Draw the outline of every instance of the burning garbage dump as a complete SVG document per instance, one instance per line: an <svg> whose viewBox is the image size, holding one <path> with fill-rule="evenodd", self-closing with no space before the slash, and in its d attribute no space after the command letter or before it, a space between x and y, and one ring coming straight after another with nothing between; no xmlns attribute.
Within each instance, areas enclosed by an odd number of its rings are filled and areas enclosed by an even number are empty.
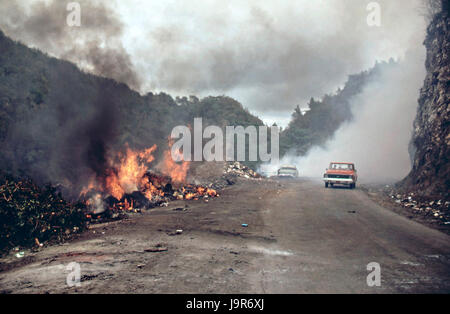
<svg viewBox="0 0 450 314"><path fill-rule="evenodd" d="M89 211L88 218L93 219L98 218L103 215L108 215L112 218L118 217L125 212L139 212L144 209L167 205L170 200L192 200L207 199L218 196L217 191L209 187L187 184L186 178L190 163L185 161L177 162L173 160L170 152L172 142L169 142L169 148L164 153L164 158L154 169L150 170L150 165L154 160L153 154L156 149L156 145L140 151L126 147L125 152L119 153L109 161L109 165L103 175L91 178L86 187L81 190L80 197L81 201L85 203Z"/></svg>
<svg viewBox="0 0 450 314"><path fill-rule="evenodd" d="M169 153L165 151L163 160L151 170L150 165L155 161L153 154L156 150L156 145L144 150L134 150L128 147L108 161L108 166L102 175L91 178L82 189L78 198L67 201L61 196L61 185L54 187L50 185L41 187L29 179L19 179L0 174L0 256L12 248L25 247L39 247L52 240L61 241L86 229L89 224L125 217L126 213L135 212L159 206L167 206L169 201L176 200L207 200L219 196L212 183L205 186L185 183L189 166L188 162L174 162Z"/></svg>

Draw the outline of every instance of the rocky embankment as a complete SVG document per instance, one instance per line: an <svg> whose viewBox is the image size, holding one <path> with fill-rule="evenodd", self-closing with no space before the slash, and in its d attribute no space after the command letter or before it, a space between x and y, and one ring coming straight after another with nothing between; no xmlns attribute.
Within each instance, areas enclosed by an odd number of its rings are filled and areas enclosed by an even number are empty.
<svg viewBox="0 0 450 314"><path fill-rule="evenodd" d="M443 11L435 16L427 30L427 36L424 43L427 50L426 68L427 75L420 93L418 110L414 125L414 130L412 142L415 151L412 170L401 184L402 189L409 193L439 199L449 200L450 180L450 169L449 165L450 153L449 145L450 141L450 112L449 103L450 87L449 83L450 75L450 23L448 9L444 6Z"/></svg>

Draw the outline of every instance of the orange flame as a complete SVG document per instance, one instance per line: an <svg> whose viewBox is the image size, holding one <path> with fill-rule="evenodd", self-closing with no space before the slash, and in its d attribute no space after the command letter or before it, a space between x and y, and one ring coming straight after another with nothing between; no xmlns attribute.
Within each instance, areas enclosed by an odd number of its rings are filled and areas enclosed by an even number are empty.
<svg viewBox="0 0 450 314"><path fill-rule="evenodd" d="M139 190L144 174L149 170L146 164L151 162L155 159L152 154L156 149L156 145L153 146L141 152L131 150L128 146L125 154L119 154L119 163L112 168L117 170L115 171L110 171L106 179L106 188L109 193L117 199L120 200L125 193L130 193Z"/></svg>
<svg viewBox="0 0 450 314"><path fill-rule="evenodd" d="M190 165L188 161L175 162L171 152L172 147L173 143L173 139L169 138L169 145L168 150L165 151L164 155L164 159L161 167L161 171L166 175L170 176L174 183L184 183L186 180L187 173L189 169ZM177 151L175 157L179 160L183 160L183 155L181 151Z"/></svg>
<svg viewBox="0 0 450 314"><path fill-rule="evenodd" d="M100 184L96 178L92 178L86 187L82 189L80 196L85 196L89 191L96 190L102 192L107 192L118 200L122 199L125 194L140 190L143 186L143 178L148 169L148 164L154 160L153 152L156 150L156 145L153 146L142 151L135 151L127 147L125 154L119 152L117 159L110 162L110 167L106 172L106 177L103 179L105 184Z"/></svg>

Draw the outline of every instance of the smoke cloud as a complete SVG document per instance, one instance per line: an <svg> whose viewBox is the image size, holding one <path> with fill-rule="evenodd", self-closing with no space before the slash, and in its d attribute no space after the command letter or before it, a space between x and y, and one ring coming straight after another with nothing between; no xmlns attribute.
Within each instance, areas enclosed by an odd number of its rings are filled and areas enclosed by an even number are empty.
<svg viewBox="0 0 450 314"><path fill-rule="evenodd" d="M60 185L66 197L77 198L80 191L93 176L102 177L109 166L107 159L119 132L117 128L119 112L118 107L114 101L106 95L101 95L92 103L80 102L79 106L68 106L60 95L53 94L49 97L61 98L61 102L57 103L53 106L44 107L39 110L28 110L22 113L21 119L10 125L6 139L2 144L2 155L0 161L2 168L14 174L22 174L33 179L42 184L51 183Z"/></svg>
<svg viewBox="0 0 450 314"><path fill-rule="evenodd" d="M80 0L82 11L82 26L73 28L66 26L66 1L22 0L12 0L0 2L1 26L8 35L56 56L74 61L84 69L122 81L141 92L162 91L177 95L198 95L225 94L238 100L268 123L276 122L285 126L295 106L305 107L310 97L320 97L335 90L345 82L347 75L372 67L375 61L402 58L409 49L420 47L424 38L425 24L421 15L422 0L380 0L381 27L370 27L367 23L369 1L351 0L293 1L289 0L269 1L250 0L208 1L201 0L179 1L142 1L138 0L116 1L94 1Z"/></svg>
<svg viewBox="0 0 450 314"><path fill-rule="evenodd" d="M296 105L304 108L311 97L320 97L335 90L345 82L348 74L357 73L374 65L375 61L402 58L409 49L420 47L424 38L425 25L418 11L419 1L375 1L380 4L381 27L370 27L367 23L367 5L370 1L351 0L303 1L208 1L194 0L187 2L180 1L170 2L164 6L147 4L139 10L147 9L152 18L148 29L136 31L134 36L143 36L149 40L141 42L133 52L140 66L150 74L143 86L148 89L165 90L175 94L226 94L237 99L267 122L277 122L290 116ZM124 14L125 18L135 17L134 8L129 8ZM164 16L162 22L158 15Z"/></svg>
<svg viewBox="0 0 450 314"><path fill-rule="evenodd" d="M411 161L408 151L408 145L411 139L413 123L417 108L417 101L425 73L425 49L419 49L406 55L405 59L381 68L380 74L368 84L359 95L355 96L351 101L353 120L342 125L324 147L313 147L306 156L300 157L287 154L282 160L280 164L292 164L297 166L302 176L321 178L325 170L331 161L355 162L360 182L367 183L388 183L395 182L405 177L411 169ZM262 170L274 173L279 165L263 165Z"/></svg>
<svg viewBox="0 0 450 314"><path fill-rule="evenodd" d="M37 48L54 56L68 60L95 74L115 79L126 84L135 89L140 89L140 79L133 67L130 56L122 44L122 37L124 26L118 15L109 4L103 1L77 0L81 7L81 27L71 27L67 25L67 15L71 12L67 10L68 1L31 1L9 0L0 2L0 10L2 17L0 21L0 28L9 36L26 44Z"/></svg>

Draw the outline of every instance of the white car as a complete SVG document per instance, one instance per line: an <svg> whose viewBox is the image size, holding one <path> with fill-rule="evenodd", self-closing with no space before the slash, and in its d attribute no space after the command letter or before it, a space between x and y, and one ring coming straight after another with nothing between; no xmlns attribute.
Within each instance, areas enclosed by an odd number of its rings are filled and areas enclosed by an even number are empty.
<svg viewBox="0 0 450 314"><path fill-rule="evenodd" d="M277 172L277 176L280 177L297 178L299 175L299 173L296 166L290 165L282 165Z"/></svg>

